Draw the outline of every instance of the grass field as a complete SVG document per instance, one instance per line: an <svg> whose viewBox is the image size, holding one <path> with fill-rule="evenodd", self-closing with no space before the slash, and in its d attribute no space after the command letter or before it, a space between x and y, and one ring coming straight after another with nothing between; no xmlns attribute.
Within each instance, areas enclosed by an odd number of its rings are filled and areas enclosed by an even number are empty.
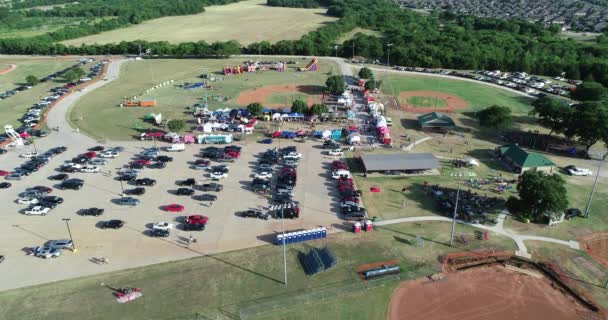
<svg viewBox="0 0 608 320"><path fill-rule="evenodd" d="M476 111L495 104L511 108L514 114L527 114L531 108L530 104L532 100L508 91L488 86L466 81L460 81L435 77L423 76L403 75L399 76L393 75L388 75L378 72L377 76L383 81L382 88L384 93L396 96L402 91L417 91L421 90L442 92L458 96L469 102L470 106L469 111Z"/></svg>
<svg viewBox="0 0 608 320"><path fill-rule="evenodd" d="M235 97L242 91L274 84L293 83L297 85L323 85L328 72L335 69L335 63L321 60L319 72L296 73L294 67L285 72L246 73L232 76L213 75L224 79L221 81L210 82L212 89L196 89L186 90L176 86L186 82L206 81L198 77L204 72L219 72L226 65L239 65L243 60L152 60L125 62L122 67L120 78L86 95L69 111L68 119L83 132L93 137L115 140L125 140L138 133L141 129L152 128L151 124L143 123L143 117L150 113L162 113L164 119L187 118L184 114L185 108L196 103L202 103L206 95L211 109L230 107L236 107ZM136 96L140 99L157 99L159 107L151 108L120 108L119 105L125 97ZM142 95L142 92L158 83L169 80L176 80L171 84ZM307 60L300 60L299 65L305 64Z"/></svg>
<svg viewBox="0 0 608 320"><path fill-rule="evenodd" d="M281 40L293 40L298 39L306 33L337 20L325 15L326 9L308 9L273 7L265 6L266 0L249 0L226 5L208 7L204 13L186 16L165 17L144 22L134 26L62 42L69 45L92 44L116 43L123 41L143 40L152 41L167 41L175 43L204 40L209 43L220 41L236 40L242 44L247 44L264 40L274 42Z"/></svg>
<svg viewBox="0 0 608 320"><path fill-rule="evenodd" d="M377 37L383 37L383 35L381 32L373 30L357 27L352 30L340 36L336 42L337 44L341 44L348 40L354 38L356 34L360 33L365 35Z"/></svg>
<svg viewBox="0 0 608 320"><path fill-rule="evenodd" d="M301 93L296 93L295 95L288 93L274 93L269 96L267 103L272 104L282 104L286 106L286 107L290 107L292 103L292 99L298 100L307 101L308 97L309 96Z"/></svg>
<svg viewBox="0 0 608 320"><path fill-rule="evenodd" d="M347 319L351 318L384 319L391 289L399 280L388 280L385 285L363 284L355 272L357 265L399 258L403 270L402 279L410 279L428 275L438 271L438 256L450 252L483 248L514 250L515 246L510 239L493 235L489 241L471 241L465 245L457 242L454 247L448 247L450 223L401 224L383 227L371 233L358 235L347 233L332 235L325 242L290 245L287 251L288 273L288 286L283 285L282 247L271 245L215 255L173 262L4 292L0 292L0 303L3 307L3 316L7 319L71 319L84 315L89 319L195 319L195 313L199 314L198 319L233 319L242 316L257 319ZM326 245L333 249L338 259L337 267L313 277L307 277L297 261L297 254L311 246ZM117 304L109 287L134 286L142 288L145 297L125 305ZM426 238L423 248L413 245L416 234ZM470 227L457 226L458 233L474 233Z"/></svg>
<svg viewBox="0 0 608 320"><path fill-rule="evenodd" d="M20 22L19 26L12 28L4 27L0 27L0 38L20 38L36 36L59 30L64 27L78 25L82 22L95 23L105 19L113 19L112 17L92 19L84 19L81 17L26 17Z"/></svg>
<svg viewBox="0 0 608 320"><path fill-rule="evenodd" d="M26 76L31 74L38 77L43 77L76 63L76 60L23 58L7 56L9 57L0 57L0 68L4 69L7 64L17 64L17 68L11 72L4 75L0 75L0 91L3 92L8 89L12 89L24 82ZM50 89L58 84L50 81L35 86L31 89L17 94L7 99L0 100L0 118L2 121L0 125L11 124L15 127L21 126L18 120L30 106L39 101L42 97L47 96Z"/></svg>
<svg viewBox="0 0 608 320"><path fill-rule="evenodd" d="M414 96L407 99L407 103L416 107L424 108L433 107L440 107L438 108L444 107L448 104L447 103L445 99L435 97L419 96Z"/></svg>

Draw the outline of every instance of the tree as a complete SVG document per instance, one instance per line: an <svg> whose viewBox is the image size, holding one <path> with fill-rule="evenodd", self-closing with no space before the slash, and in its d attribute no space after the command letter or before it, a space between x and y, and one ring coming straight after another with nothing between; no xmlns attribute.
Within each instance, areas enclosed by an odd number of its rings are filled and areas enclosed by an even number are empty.
<svg viewBox="0 0 608 320"><path fill-rule="evenodd" d="M314 115L318 116L328 112L329 111L327 106L323 104L314 104L308 109L307 110L307 115Z"/></svg>
<svg viewBox="0 0 608 320"><path fill-rule="evenodd" d="M517 186L519 199L512 197L507 200L507 207L512 213L516 213L526 218L530 218L536 221L540 220L545 214L556 215L568 207L567 191L565 187L565 182L561 176L556 174L552 174L548 175L541 171L531 172L533 171L527 171L521 175L521 179Z"/></svg>
<svg viewBox="0 0 608 320"><path fill-rule="evenodd" d="M512 123L511 110L507 107L493 105L481 111L477 114L481 126L492 128L499 129L510 127Z"/></svg>
<svg viewBox="0 0 608 320"><path fill-rule="evenodd" d="M573 109L564 101L546 95L537 99L532 103L533 109L530 113L531 115L539 117L538 123L552 130L549 133L550 136L553 132L562 133L566 130L573 113Z"/></svg>
<svg viewBox="0 0 608 320"><path fill-rule="evenodd" d="M33 75L28 75L26 78L26 82L29 86L33 86L39 83L41 81L38 78Z"/></svg>
<svg viewBox="0 0 608 320"><path fill-rule="evenodd" d="M586 146L587 153L591 147L600 140L608 141L608 106L599 102L587 102L576 106L574 115L568 123L567 127L564 133L568 138L577 137L578 141Z"/></svg>
<svg viewBox="0 0 608 320"><path fill-rule="evenodd" d="M261 116L262 115L263 107L260 103L254 102L256 103L252 103L247 106L247 110L255 117Z"/></svg>
<svg viewBox="0 0 608 320"><path fill-rule="evenodd" d="M602 99L606 96L606 88L604 88L602 84L595 82L585 82L575 88L577 89L572 93L572 98L576 100L583 101L598 101Z"/></svg>
<svg viewBox="0 0 608 320"><path fill-rule="evenodd" d="M365 82L364 88L367 90L374 91L372 90L379 89L382 83L383 82L372 77Z"/></svg>
<svg viewBox="0 0 608 320"><path fill-rule="evenodd" d="M363 67L359 72L358 74L359 78L364 79L369 79L374 78L373 72L369 68L365 67Z"/></svg>
<svg viewBox="0 0 608 320"><path fill-rule="evenodd" d="M74 82L79 79L78 75L72 70L70 70L65 73L64 72L63 78L68 82Z"/></svg>
<svg viewBox="0 0 608 320"><path fill-rule="evenodd" d="M172 132L180 132L185 126L185 121L181 119L175 119L168 121L167 126Z"/></svg>
<svg viewBox="0 0 608 320"><path fill-rule="evenodd" d="M300 113L307 113L308 105L304 101L297 99L292 104L291 108L291 112Z"/></svg>
<svg viewBox="0 0 608 320"><path fill-rule="evenodd" d="M345 85L345 81L343 76L341 75L334 75L327 78L326 83L327 89L330 93L338 95L342 94L346 86Z"/></svg>

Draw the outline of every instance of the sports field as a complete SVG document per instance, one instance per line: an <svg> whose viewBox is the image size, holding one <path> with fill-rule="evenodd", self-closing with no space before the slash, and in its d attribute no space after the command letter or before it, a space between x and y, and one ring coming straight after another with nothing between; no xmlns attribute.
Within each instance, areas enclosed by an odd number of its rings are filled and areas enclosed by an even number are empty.
<svg viewBox="0 0 608 320"><path fill-rule="evenodd" d="M453 95L464 99L469 105L468 109L459 110L459 112L476 111L483 109L494 104L504 106L511 108L514 114L520 114L527 113L531 108L530 104L533 100L506 90L466 81L461 81L428 76L402 75L388 75L378 72L377 77L383 80L382 89L384 93L395 96L399 96L401 92L416 91L430 91L443 93Z"/></svg>
<svg viewBox="0 0 608 320"><path fill-rule="evenodd" d="M224 66L242 65L243 60L237 59L220 60L212 59L206 60L165 59L161 60L127 61L122 65L119 79L112 82L84 96L69 110L68 119L83 132L93 137L114 140L127 140L143 130L154 126L143 121L144 116L151 113L162 113L164 119L187 118L184 114L185 108L197 103L204 103L206 96L210 109L242 107L235 98L242 92L261 88L272 85L286 84L300 86L320 86L324 84L328 72L336 69L334 63L322 60L319 65L320 70L312 72L298 72L294 65L284 72L269 71L261 73L246 73L228 76L221 75L220 72ZM158 107L148 108L131 107L120 108L119 105L125 97L134 97L141 99L155 99L158 103ZM182 89L182 83L208 82L211 88ZM148 93L144 92L156 84L174 79L174 82ZM199 78L204 73L212 73L216 81ZM297 59L298 65L308 64L309 60ZM291 107L291 99L285 101L284 107ZM306 97L306 93L295 91L301 96ZM288 90L290 99L292 91Z"/></svg>
<svg viewBox="0 0 608 320"><path fill-rule="evenodd" d="M265 5L266 0L249 0L226 5L208 7L204 13L193 15L183 16L165 17L144 22L135 26L70 40L62 42L68 45L92 44L117 43L121 41L143 40L152 41L168 41L172 43L178 43L203 40L209 42L235 40L242 44L263 41L275 42L281 40L293 40L298 39L305 34L337 19L325 15L326 9L310 9L271 7Z"/></svg>
<svg viewBox="0 0 608 320"><path fill-rule="evenodd" d="M440 108L445 107L447 104L446 99L436 97L426 96L411 96L405 101L409 104L415 106L413 107L422 108L436 107Z"/></svg>
<svg viewBox="0 0 608 320"><path fill-rule="evenodd" d="M515 248L511 240L496 236L487 241L471 241L467 244L456 243L455 247L448 247L450 224L446 223L425 223L421 224L401 224L384 227L369 234L344 233L332 235L325 241L287 246L288 286L283 285L282 248L272 245L208 256L201 252L201 257L54 283L0 293L0 305L4 306L2 315L7 319L74 319L83 314L88 319L194 319L197 313L199 319L233 319L243 317L250 319L385 319L390 293L400 280L393 278L381 283L363 283L354 270L362 264L398 259L403 270L402 279L412 279L435 273L438 269L437 256L451 252L484 248L511 250ZM298 254L311 246L319 247L328 245L337 256L338 265L329 271L310 277L305 274L297 259ZM133 286L142 288L143 298L123 305L116 302L110 288ZM415 237L418 233L425 237L424 247L417 247ZM457 226L459 232L474 233L469 226Z"/></svg>

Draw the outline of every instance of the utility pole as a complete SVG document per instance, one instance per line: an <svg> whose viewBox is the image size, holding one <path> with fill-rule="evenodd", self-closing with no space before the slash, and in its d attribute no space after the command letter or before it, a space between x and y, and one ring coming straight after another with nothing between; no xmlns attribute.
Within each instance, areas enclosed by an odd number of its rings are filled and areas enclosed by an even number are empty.
<svg viewBox="0 0 608 320"><path fill-rule="evenodd" d="M124 188L123 181L121 177L119 175L119 180L121 187L121 196L124 196L125 193ZM120 170L120 168L116 168L118 174L118 170Z"/></svg>
<svg viewBox="0 0 608 320"><path fill-rule="evenodd" d="M353 39L352 46L352 58L354 61L355 49L355 43Z"/></svg>
<svg viewBox="0 0 608 320"><path fill-rule="evenodd" d="M66 222L67 229L70 237L71 243L72 241L73 252L77 252L76 246L74 241L73 240L73 239L69 225L70 218L63 218L62 220Z"/></svg>
<svg viewBox="0 0 608 320"><path fill-rule="evenodd" d="M35 151L37 154L37 148L36 146L34 137L31 137L31 141Z"/></svg>
<svg viewBox="0 0 608 320"><path fill-rule="evenodd" d="M391 43L387 44L387 65L390 69L390 47L394 46L392 45L394 44Z"/></svg>
<svg viewBox="0 0 608 320"><path fill-rule="evenodd" d="M460 183L458 186L455 205L453 212L453 220L451 232L450 246L453 246L453 242L455 229L456 219L458 204L460 187Z"/></svg>
<svg viewBox="0 0 608 320"><path fill-rule="evenodd" d="M285 231L284 220L285 222L284 215L284 208L282 207L281 206L282 226L283 252L284 272L284 285L287 286L287 275L286 256L286 248Z"/></svg>
<svg viewBox="0 0 608 320"><path fill-rule="evenodd" d="M588 218L590 213L590 208L592 201L593 196L600 173L602 163L600 159L599 165L598 163L598 168L594 182L588 201L585 212L585 218Z"/></svg>
<svg viewBox="0 0 608 320"><path fill-rule="evenodd" d="M337 50L339 46L338 45L334 45L335 52L335 56L337 59Z"/></svg>

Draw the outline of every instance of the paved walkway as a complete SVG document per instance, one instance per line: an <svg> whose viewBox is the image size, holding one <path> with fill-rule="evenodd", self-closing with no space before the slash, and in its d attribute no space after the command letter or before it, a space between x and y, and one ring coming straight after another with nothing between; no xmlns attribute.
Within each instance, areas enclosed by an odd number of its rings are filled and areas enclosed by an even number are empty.
<svg viewBox="0 0 608 320"><path fill-rule="evenodd" d="M578 241L570 240L569 241L545 237L515 234L504 230L504 221L507 215L503 213L498 215L498 223L494 226L490 226L472 223L457 219L456 222L460 224L465 224L477 228L490 231L502 235L511 239L515 242L518 247L518 250L522 252L528 252L524 241L541 241L564 245L576 250L580 249ZM424 216L420 217L415 217L401 218L382 221L374 223L375 226L382 226L400 223L432 221L439 221L450 222L454 221L450 218L438 216Z"/></svg>

